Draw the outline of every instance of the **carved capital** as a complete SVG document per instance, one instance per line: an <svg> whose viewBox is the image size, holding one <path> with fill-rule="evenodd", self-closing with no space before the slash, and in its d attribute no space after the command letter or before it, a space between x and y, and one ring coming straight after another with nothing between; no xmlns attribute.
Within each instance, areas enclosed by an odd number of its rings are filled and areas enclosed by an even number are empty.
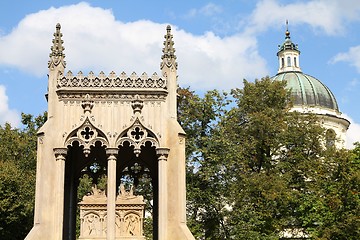
<svg viewBox="0 0 360 240"><path fill-rule="evenodd" d="M54 149L54 153L57 161L60 160L61 160L65 161L67 153L67 148L54 148L53 151Z"/></svg>
<svg viewBox="0 0 360 240"><path fill-rule="evenodd" d="M157 148L156 151L157 157L158 155L158 160L160 161L165 160L163 161L167 161L167 159L170 149L166 148Z"/></svg>
<svg viewBox="0 0 360 240"><path fill-rule="evenodd" d="M106 151L106 155L108 156L108 160L116 160L116 157L118 154L119 149L117 148L107 148Z"/></svg>

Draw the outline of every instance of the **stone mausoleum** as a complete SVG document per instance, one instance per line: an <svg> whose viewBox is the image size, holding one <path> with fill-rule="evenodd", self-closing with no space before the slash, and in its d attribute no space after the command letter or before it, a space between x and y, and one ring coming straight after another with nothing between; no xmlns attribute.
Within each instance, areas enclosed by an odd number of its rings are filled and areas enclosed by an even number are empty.
<svg viewBox="0 0 360 240"><path fill-rule="evenodd" d="M147 187L152 193L153 239L164 240L179 240L194 239L186 224L185 144L185 133L177 121L177 64L171 27L167 26L160 66L161 73L149 75L145 73L139 75L122 73L118 75L114 72L107 74L100 72L97 76L92 72L85 76L82 72L74 74L70 71L65 72L66 64L60 23L56 25L48 66L48 119L38 133L37 166L34 225L25 240L76 240L77 209L80 205L80 239L105 239L109 240L120 239L143 239L144 198L136 195L132 187L125 189L122 180L131 178L136 189L141 175L146 173L150 180ZM91 177L93 185L92 192L84 197L79 204L77 194L80 179L86 174ZM106 189L101 190L96 187L104 176L106 180Z"/></svg>

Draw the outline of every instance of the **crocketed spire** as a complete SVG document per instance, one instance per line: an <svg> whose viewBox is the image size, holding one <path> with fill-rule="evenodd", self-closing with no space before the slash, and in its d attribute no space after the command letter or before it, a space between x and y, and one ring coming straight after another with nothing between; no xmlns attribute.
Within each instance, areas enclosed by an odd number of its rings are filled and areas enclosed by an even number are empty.
<svg viewBox="0 0 360 240"><path fill-rule="evenodd" d="M163 37L165 38L163 52L162 58L162 62L160 66L160 67L162 70L165 66L169 68L173 67L176 69L177 69L177 65L175 51L174 44L173 39L172 41L173 36L171 33L171 27L169 24L167 27L167 34Z"/></svg>
<svg viewBox="0 0 360 240"><path fill-rule="evenodd" d="M48 67L51 68L58 66L61 63L65 69L66 63L64 60L65 56L64 51L65 48L63 46L62 33L60 32L61 28L61 27L60 23L57 23L56 28L56 32L53 34L54 38L52 41L53 45L51 48L50 59L48 63Z"/></svg>

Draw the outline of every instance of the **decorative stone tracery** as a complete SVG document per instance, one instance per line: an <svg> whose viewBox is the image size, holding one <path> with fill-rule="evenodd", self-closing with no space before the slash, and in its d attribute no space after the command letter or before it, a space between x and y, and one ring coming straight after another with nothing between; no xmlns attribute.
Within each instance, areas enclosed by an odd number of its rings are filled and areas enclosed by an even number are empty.
<svg viewBox="0 0 360 240"><path fill-rule="evenodd" d="M103 146L104 145L108 146L108 142L104 133L93 125L90 120L87 116L83 124L78 128L71 133L67 139L65 145L71 145L76 141L80 143L78 144L84 146L83 150L86 157L87 157L90 152L90 146L94 146L97 141L101 142Z"/></svg>
<svg viewBox="0 0 360 240"><path fill-rule="evenodd" d="M145 146L145 143L150 142L151 146L158 147L158 141L154 133L153 133L148 129L143 126L138 118L137 118L131 127L124 131L120 136L119 140L117 141L117 145L119 145L123 146L125 142L129 142L130 146L134 146L134 154L138 157L141 152L141 146Z"/></svg>

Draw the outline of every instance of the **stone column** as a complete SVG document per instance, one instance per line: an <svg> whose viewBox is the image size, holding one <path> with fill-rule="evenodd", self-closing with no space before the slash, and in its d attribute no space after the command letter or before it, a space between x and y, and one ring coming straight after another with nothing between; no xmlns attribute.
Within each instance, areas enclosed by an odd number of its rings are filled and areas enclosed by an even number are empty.
<svg viewBox="0 0 360 240"><path fill-rule="evenodd" d="M167 159L169 151L169 149L167 148L157 148L156 153L158 157L158 240L167 240L167 228L168 214L167 216L168 209L168 205L167 178Z"/></svg>
<svg viewBox="0 0 360 240"><path fill-rule="evenodd" d="M108 157L107 181L107 240L115 240L116 234L116 227L115 223L116 219L116 162L117 158L116 157L118 153L118 149L116 148L110 148L105 150Z"/></svg>
<svg viewBox="0 0 360 240"><path fill-rule="evenodd" d="M64 194L65 166L65 161L67 153L67 148L53 148L54 152L56 161L56 174L57 172L56 181L56 185L57 183L56 190L57 188L56 194L54 197L54 201L56 201L56 215L55 213L57 223L55 224L56 228L55 232L58 237L59 240L62 239L63 231L63 227L64 205Z"/></svg>

